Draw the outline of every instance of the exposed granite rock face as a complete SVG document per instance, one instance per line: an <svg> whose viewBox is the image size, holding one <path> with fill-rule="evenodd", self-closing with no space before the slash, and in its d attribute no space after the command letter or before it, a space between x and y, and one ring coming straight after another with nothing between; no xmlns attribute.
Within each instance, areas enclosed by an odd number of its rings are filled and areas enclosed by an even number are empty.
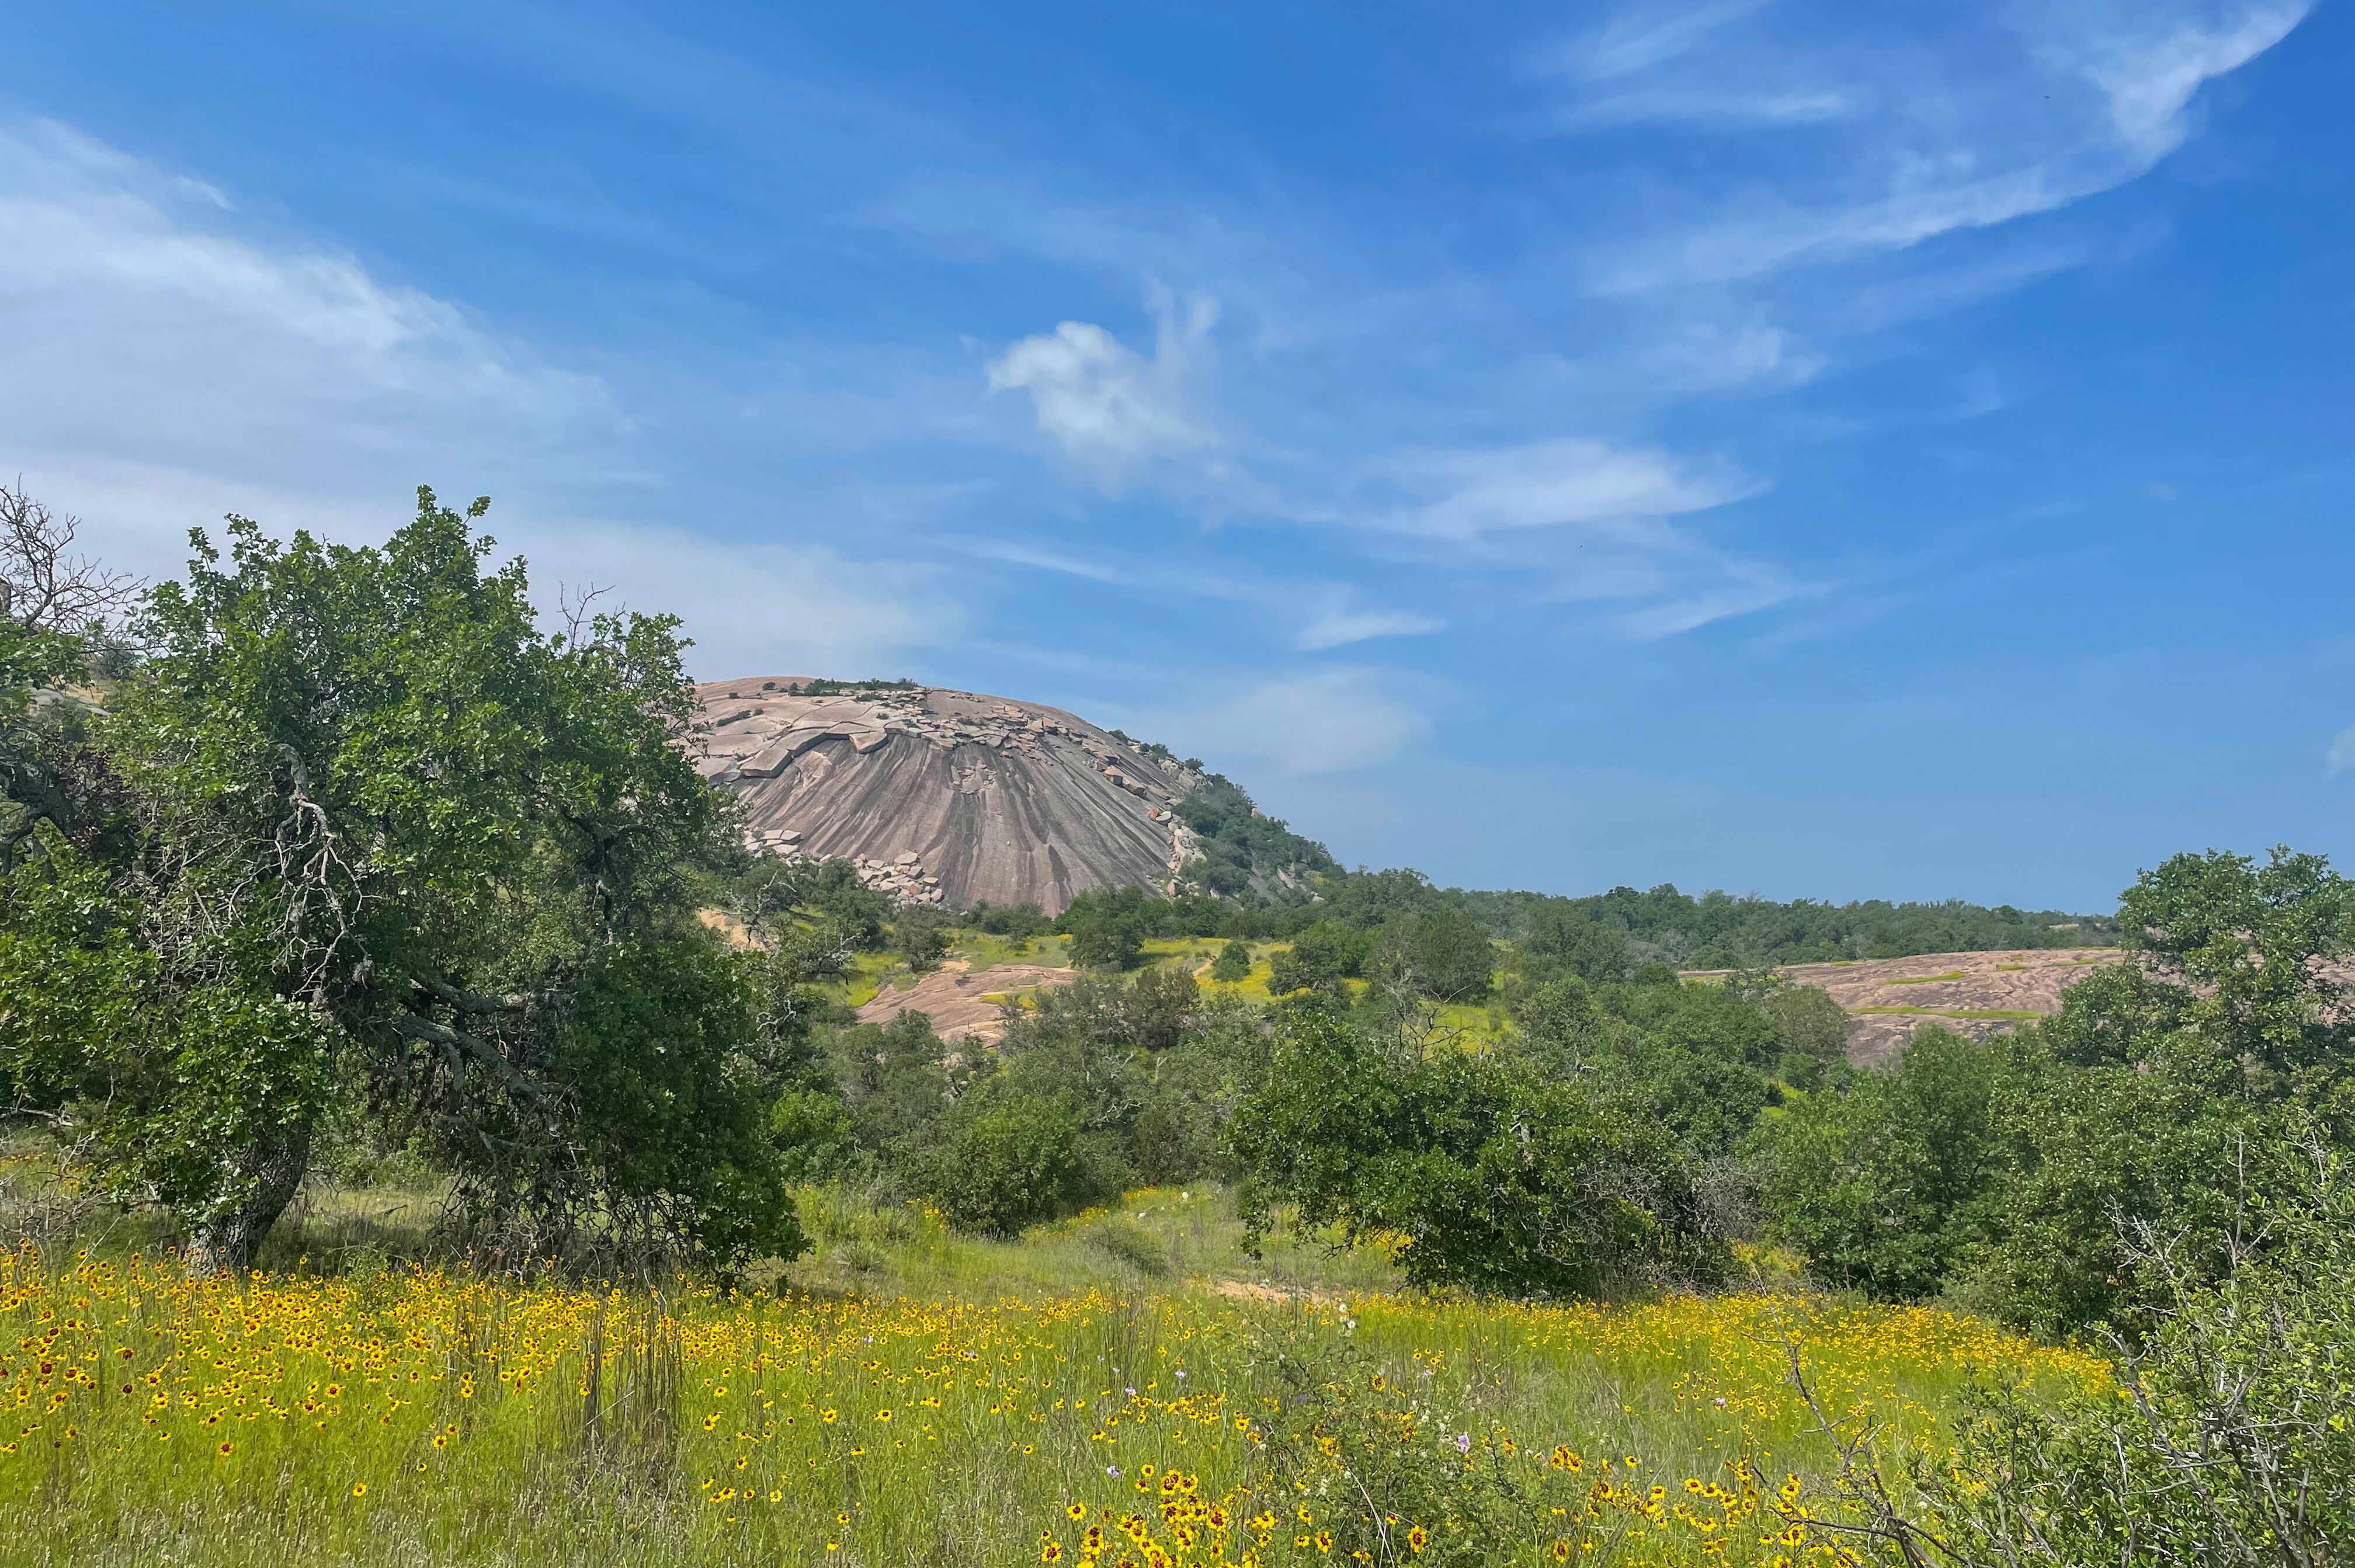
<svg viewBox="0 0 2355 1568"><path fill-rule="evenodd" d="M942 688L858 688L823 695L802 695L807 677L773 677L715 682L698 688L708 731L704 773L743 799L754 848L790 858L851 858L866 880L907 902L953 906L1031 902L1057 913L1081 891L1131 884L1166 888L1191 850L1191 836L1168 808L1196 781L1181 768L1058 709Z"/></svg>

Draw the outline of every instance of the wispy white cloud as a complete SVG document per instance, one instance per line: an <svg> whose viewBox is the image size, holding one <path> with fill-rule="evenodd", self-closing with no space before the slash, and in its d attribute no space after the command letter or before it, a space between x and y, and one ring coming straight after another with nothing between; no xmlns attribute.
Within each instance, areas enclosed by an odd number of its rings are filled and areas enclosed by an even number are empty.
<svg viewBox="0 0 2355 1568"><path fill-rule="evenodd" d="M1589 285L1606 294L1764 277L1799 264L1843 261L2054 210L2141 176L2188 135L2199 89L2280 43L2311 10L2310 0L2151 0L2142 3L1894 13L1806 45L1732 25L1747 14L1643 6L1611 27L1676 37L1676 49L1636 50L1608 71L1577 64L1588 57L1619 61L1604 39L1562 51L1561 123L1574 127L1658 120L1702 130L1842 120L1838 131L1796 144L1750 142L1725 161L1722 180L1690 182L1653 205L1660 211L1640 231L1587 253Z"/></svg>
<svg viewBox="0 0 2355 1568"><path fill-rule="evenodd" d="M1147 359L1100 325L1074 320L1014 343L986 367L991 390L1020 389L1030 394L1039 429L1071 464L1108 489L1119 489L1148 466L1173 459L1214 458L1225 443L1207 404L1206 386L1214 353L1209 336L1220 314L1216 301L1200 293L1180 300L1164 294L1153 301L1156 325L1155 352Z"/></svg>
<svg viewBox="0 0 2355 1568"><path fill-rule="evenodd" d="M1638 638L1663 637L1766 607L1800 590L1784 570L1727 555L1671 521L1758 493L1764 486L1719 463L1681 458L1662 448L1568 436L1501 446L1427 452L1331 465L1338 473L1309 474L1283 496L1214 434L1190 371L1210 318L1202 301L1186 324L1164 298L1157 353L1149 362L1092 325L1066 323L1055 335L1024 339L989 367L993 388L1022 387L1035 398L1039 425L1085 475L1110 488L1186 456L1201 460L1164 475L1167 491L1200 510L1450 545L1476 545L1504 536L1548 533L1574 537L1548 572L1544 597L1612 605L1588 627ZM1694 387L1806 378L1815 367L1811 353L1756 314L1697 323L1647 347L1646 378ZM1440 630L1444 620L1427 612L1362 605L1349 587L1336 586L1292 640L1304 653ZM1124 576L1179 594L1263 602L1280 612L1298 604L1297 595L1242 590L1230 581L1164 569ZM1000 560L1112 582L1120 577L1055 553L1004 545L986 553Z"/></svg>
<svg viewBox="0 0 2355 1568"><path fill-rule="evenodd" d="M67 127L38 122L0 132L0 293L11 302L11 374L0 379L0 427L26 447L198 464L214 453L261 463L255 475L298 481L304 466L330 453L381 469L395 431L418 451L443 444L538 452L563 445L626 463L631 424L599 379L552 365L485 329L454 304L378 279L357 259L244 225L218 190L129 158Z"/></svg>
<svg viewBox="0 0 2355 1568"><path fill-rule="evenodd" d="M0 129L0 297L10 304L10 371L0 379L0 431L30 487L85 518L94 548L151 576L180 570L186 530L240 510L282 530L302 526L353 543L378 539L406 518L412 488L422 478L463 495L487 488L499 497L489 524L503 549L529 558L537 591L552 599L559 581L612 583L634 608L686 611L698 668L879 668L957 628L955 610L922 569L850 565L815 540L726 542L680 524L648 474L656 463L618 396L601 379L548 361L454 303L384 279L359 259L246 219L228 193L130 157L65 126L36 122ZM640 518L625 522L616 495L641 497Z"/></svg>
<svg viewBox="0 0 2355 1568"><path fill-rule="evenodd" d="M1782 91L1716 91L1701 93L1660 90L1621 92L1587 99L1562 116L1562 123L1584 130L1657 123L1716 126L1724 128L1796 126L1838 119L1859 113L1863 101L1859 94L1820 89L1795 89Z"/></svg>
<svg viewBox="0 0 2355 1568"><path fill-rule="evenodd" d="M1518 445L1410 454L1386 464L1377 479L1401 497L1391 505L1342 513L1337 520L1400 539L1439 560L1470 559L1513 571L1518 598L1586 608L1582 628L1644 640L1674 635L1719 620L1756 612L1811 591L1806 580L1772 560L1754 560L1714 543L1695 526L1694 517L1764 491L1765 485L1722 464L1685 461L1657 448L1616 445L1586 438L1561 438Z"/></svg>
<svg viewBox="0 0 2355 1568"><path fill-rule="evenodd" d="M1015 565L1107 584L1126 584L1134 579L1124 570L1014 541L939 535L937 541L943 547L972 558Z"/></svg>
<svg viewBox="0 0 2355 1568"><path fill-rule="evenodd" d="M2185 112L2207 80L2230 73L2282 41L2312 10L2312 0L2264 0L2256 4L2211 4L2177 9L2136 7L2097 11L2093 25L2075 25L2068 11L2055 9L2029 24L2031 34L2050 29L2044 51L2064 69L2074 69L2107 94L2112 123L2120 140L2149 165L2179 146L2190 129Z"/></svg>
<svg viewBox="0 0 2355 1568"><path fill-rule="evenodd" d="M1410 698L1423 683L1375 670L1330 666L1262 682L1220 702L1154 715L1150 721L1157 732L1176 737L1180 748L1215 759L1245 758L1265 763L1289 776L1344 773L1383 763L1429 737L1433 724L1423 706Z"/></svg>
<svg viewBox="0 0 2355 1568"><path fill-rule="evenodd" d="M1295 635L1293 645L1302 651L1319 651L1380 638L1430 635L1445 627L1442 618L1421 612L1380 609L1359 604L1353 591L1342 587L1329 593L1318 613Z"/></svg>
<svg viewBox="0 0 2355 1568"><path fill-rule="evenodd" d="M1720 621L1734 619L1798 598L1811 590L1772 564L1743 561L1712 554L1705 569L1689 573L1673 590L1651 603L1638 604L1615 617L1618 628L1634 638L1648 640L1678 635Z"/></svg>
<svg viewBox="0 0 2355 1568"><path fill-rule="evenodd" d="M1830 357L1761 304L1698 298L1684 293L1662 308L1628 309L1612 332L1582 346L1577 353L1534 356L1528 362L1535 389L1550 396L1567 396L1599 410L1655 407L1710 395L1757 396L1785 390L1812 382L1830 365Z"/></svg>
<svg viewBox="0 0 2355 1568"><path fill-rule="evenodd" d="M2338 734L2326 752L2325 759L2326 773L2333 777L2355 770L2355 727L2350 727Z"/></svg>
<svg viewBox="0 0 2355 1568"><path fill-rule="evenodd" d="M1579 79L1593 81L1613 80L1649 71L1690 53L1721 30L1763 10L1767 0L1710 0L1704 4L1626 8L1559 49L1558 67Z"/></svg>
<svg viewBox="0 0 2355 1568"><path fill-rule="evenodd" d="M1373 526L1440 539L1468 539L1501 531L1571 528L1623 532L1631 519L1658 518L1707 510L1755 492L1758 486L1726 473L1710 473L1657 448L1619 446L1590 439L1564 437L1512 446L1430 453L1399 461L1392 470L1402 489L1423 492L1426 499L1368 517Z"/></svg>
<svg viewBox="0 0 2355 1568"><path fill-rule="evenodd" d="M1529 57L1558 112L1553 132L1627 128L1605 172L1572 184L1581 221L1563 224L1551 278L1456 277L1404 289L1373 288L1316 223L1313 196L1285 209L1160 209L1142 200L985 202L939 187L871 209L900 230L1009 249L1092 275L1154 275L1173 254L1244 304L1225 410L1204 391L1208 341L1165 304L1149 354L1083 319L1020 341L990 363L993 388L1027 390L1050 447L1086 482L1116 494L1141 484L1195 517L1327 529L1378 559L1404 554L1468 574L1540 559L1515 588L1593 610L1582 624L1635 637L1667 636L1809 593L1809 566L1719 543L1701 516L1764 488L1754 477L1661 437L1674 411L1698 398L1764 395L1818 380L1877 332L2031 283L2112 247L2043 230L1965 250L1923 242L2051 211L2145 173L2187 133L2200 85L2250 59L2294 27L2307 0L2105 0L2062 7L1945 5L1833 26L1777 0L1634 3ZM1510 356L1495 351L1455 383L1433 379L1422 414L1454 415L1450 394L1496 389L1500 361L1540 420L1493 419L1494 444L1379 456L1381 423L1302 401L1284 359L1305 348L1277 318L1314 300L1321 338L1350 347L1322 369L1348 378L1351 353L1452 368L1446 336L1485 317L1560 320L1567 329ZM1293 640L1304 650L1387 634L1403 611L1319 613ZM1696 165L1681 134L1717 137L1727 155ZM1791 275L1822 262L1846 270L1810 288ZM1414 414L1392 392L1388 430L1410 429ZM1791 125L1791 135L1728 137L1755 125Z"/></svg>

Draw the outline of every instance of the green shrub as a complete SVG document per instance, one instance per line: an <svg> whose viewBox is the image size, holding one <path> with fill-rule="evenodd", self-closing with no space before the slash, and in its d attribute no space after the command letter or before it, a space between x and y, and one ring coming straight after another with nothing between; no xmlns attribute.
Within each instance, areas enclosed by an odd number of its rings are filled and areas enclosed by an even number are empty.
<svg viewBox="0 0 2355 1568"><path fill-rule="evenodd" d="M1370 933L1332 920L1313 923L1295 934L1290 947L1271 958L1270 993L1281 996L1309 989L1338 991L1344 979L1359 976L1372 947Z"/></svg>
<svg viewBox="0 0 2355 1568"><path fill-rule="evenodd" d="M2002 1045L1977 1043L1935 1027L1918 1030L1894 1070L1859 1075L1842 1089L1820 1089L1762 1125L1754 1146L1762 1166L1761 1198L1773 1235L1802 1253L1814 1278L1885 1299L1920 1299L1942 1290L1956 1261L1987 1232L2003 1166L1993 1123L1993 1102L2008 1055Z"/></svg>
<svg viewBox="0 0 2355 1568"><path fill-rule="evenodd" d="M1783 1036L1785 1048L1781 1068L1784 1078L1796 1086L1808 1089L1822 1079L1825 1071L1845 1061L1848 1041L1855 1028L1855 1020L1826 992L1813 986L1778 985L1767 992L1761 1004Z"/></svg>
<svg viewBox="0 0 2355 1568"><path fill-rule="evenodd" d="M969 1093L947 1116L915 1166L916 1185L955 1229L986 1234L1012 1235L1027 1226L1078 1210L1093 1195L1088 1151L1082 1148L1080 1111L1066 1096L1044 1098L986 1084Z"/></svg>
<svg viewBox="0 0 2355 1568"><path fill-rule="evenodd" d="M1443 904L1401 917L1384 930L1378 949L1382 968L1417 993L1443 1002L1469 1002L1487 996L1491 987L1497 954L1487 931L1459 907Z"/></svg>
<svg viewBox="0 0 2355 1568"><path fill-rule="evenodd" d="M1599 1296L1668 1277L1715 1277L1726 1263L1723 1243L1705 1233L1687 1158L1659 1125L1544 1075L1517 1058L1443 1051L1423 1059L1391 1060L1369 1040L1329 1016L1301 1009L1284 1019L1266 1086L1239 1109L1228 1140L1245 1174L1239 1206L1254 1243L1288 1204L1302 1232L1337 1225L1348 1243L1379 1233L1412 1285L1514 1296Z"/></svg>
<svg viewBox="0 0 2355 1568"><path fill-rule="evenodd" d="M1114 1214L1102 1218L1088 1225L1082 1233L1087 1243L1148 1277L1160 1278L1171 1273L1172 1262L1168 1246L1157 1232L1135 1220Z"/></svg>
<svg viewBox="0 0 2355 1568"><path fill-rule="evenodd" d="M1053 924L1036 903L1027 902L997 907L984 901L975 903L966 917L969 923L981 932L1023 942L1045 933Z"/></svg>
<svg viewBox="0 0 2355 1568"><path fill-rule="evenodd" d="M2242 1205L2228 1230L2235 1239L2220 1283L2202 1285L2210 1261L2182 1255L2187 1238L2128 1222L2117 1235L2129 1268L2165 1285L2147 1342L2105 1336L2120 1369L2120 1386L2069 1391L2056 1401L2009 1388L1985 1392L1963 1429L1954 1465L1934 1479L1933 1531L1951 1561L2049 1566L2097 1563L2140 1568L2194 1563L2318 1564L2339 1562L2355 1538L2355 1423L2345 1413L2355 1365L2355 1200L2341 1160L2317 1143L2302 1151L2285 1140L2259 1159L2288 1156L2303 1171L2271 1181L2275 1195Z"/></svg>
<svg viewBox="0 0 2355 1568"><path fill-rule="evenodd" d="M1273 1374L1274 1392L1253 1415L1267 1490L1306 1510L1284 1520L1284 1527L1321 1531L1330 1541L1329 1553L1317 1537L1318 1561L1473 1565L1527 1560L1528 1520L1543 1506L1541 1470L1512 1463L1502 1447L1476 1436L1479 1413L1435 1405L1426 1385L1402 1387L1385 1375L1379 1362L1352 1341L1347 1322L1338 1333L1321 1332L1301 1318L1269 1316L1253 1324L1252 1357Z"/></svg>
<svg viewBox="0 0 2355 1568"><path fill-rule="evenodd" d="M550 1075L576 1096L578 1155L607 1196L607 1224L629 1241L634 1230L649 1246L666 1233L683 1233L725 1270L762 1255L792 1259L807 1249L786 1186L773 1123L730 1065L756 1034L741 959L720 952L701 936L619 944L602 955L577 987L574 1019L560 1037Z"/></svg>
<svg viewBox="0 0 2355 1568"><path fill-rule="evenodd" d="M943 915L928 908L910 908L900 911L892 923L892 949L914 973L923 973L938 967L951 947Z"/></svg>
<svg viewBox="0 0 2355 1568"><path fill-rule="evenodd" d="M1069 936L1072 963L1085 968L1123 969L1133 967L1141 956L1143 944L1154 932L1156 912L1144 891L1135 887L1080 893L1056 923L1056 929Z"/></svg>

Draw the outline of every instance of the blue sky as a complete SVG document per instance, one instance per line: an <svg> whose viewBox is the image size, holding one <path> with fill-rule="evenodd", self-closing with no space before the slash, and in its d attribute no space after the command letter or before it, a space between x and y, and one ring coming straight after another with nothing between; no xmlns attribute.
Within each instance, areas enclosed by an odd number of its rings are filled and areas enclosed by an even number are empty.
<svg viewBox="0 0 2355 1568"><path fill-rule="evenodd" d="M687 618L699 674L881 673L1052 702L1204 757L1350 862L1415 865L1444 882L1577 891L1666 880L1784 897L1954 897L2090 909L2174 849L2290 843L2354 860L2355 157L2350 7L2280 0L1853 5L1740 0L1575 6L458 6L414 4L32 6L0 15L1 460L120 560L168 573L186 528L230 510L357 539L397 526L414 484L495 496L494 530L546 588L592 581Z"/></svg>

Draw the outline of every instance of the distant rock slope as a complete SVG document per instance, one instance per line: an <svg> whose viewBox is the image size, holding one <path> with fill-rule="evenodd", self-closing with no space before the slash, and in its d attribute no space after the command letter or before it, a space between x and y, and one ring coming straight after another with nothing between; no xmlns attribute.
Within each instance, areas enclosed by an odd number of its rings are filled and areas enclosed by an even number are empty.
<svg viewBox="0 0 2355 1568"><path fill-rule="evenodd" d="M1028 993L1071 984L1077 976L1068 967L1006 963L974 973L955 961L937 972L922 976L905 992L888 986L856 1012L860 1022L888 1024L905 1011L922 1011L943 1041L976 1040L993 1044L1003 1036L1007 1023L1006 1002Z"/></svg>
<svg viewBox="0 0 2355 1568"><path fill-rule="evenodd" d="M1060 709L983 695L930 688L839 685L804 677L773 677L709 683L697 688L709 731L704 773L741 798L755 847L790 857L853 859L868 881L904 901L954 907L1032 902L1058 913L1082 890L1133 884L1167 888L1196 851L1191 833L1170 808L1199 778L1178 764Z"/></svg>
<svg viewBox="0 0 2355 1568"><path fill-rule="evenodd" d="M2125 955L2117 948L2064 948L1934 954L1891 959L1785 965L1775 971L1789 980L1826 991L1858 1021L1848 1045L1849 1061L1860 1068L1895 1061L1917 1029L1929 1023L1979 1040L2059 1011L2066 988ZM1723 976L1721 971L1686 971L1690 976Z"/></svg>

